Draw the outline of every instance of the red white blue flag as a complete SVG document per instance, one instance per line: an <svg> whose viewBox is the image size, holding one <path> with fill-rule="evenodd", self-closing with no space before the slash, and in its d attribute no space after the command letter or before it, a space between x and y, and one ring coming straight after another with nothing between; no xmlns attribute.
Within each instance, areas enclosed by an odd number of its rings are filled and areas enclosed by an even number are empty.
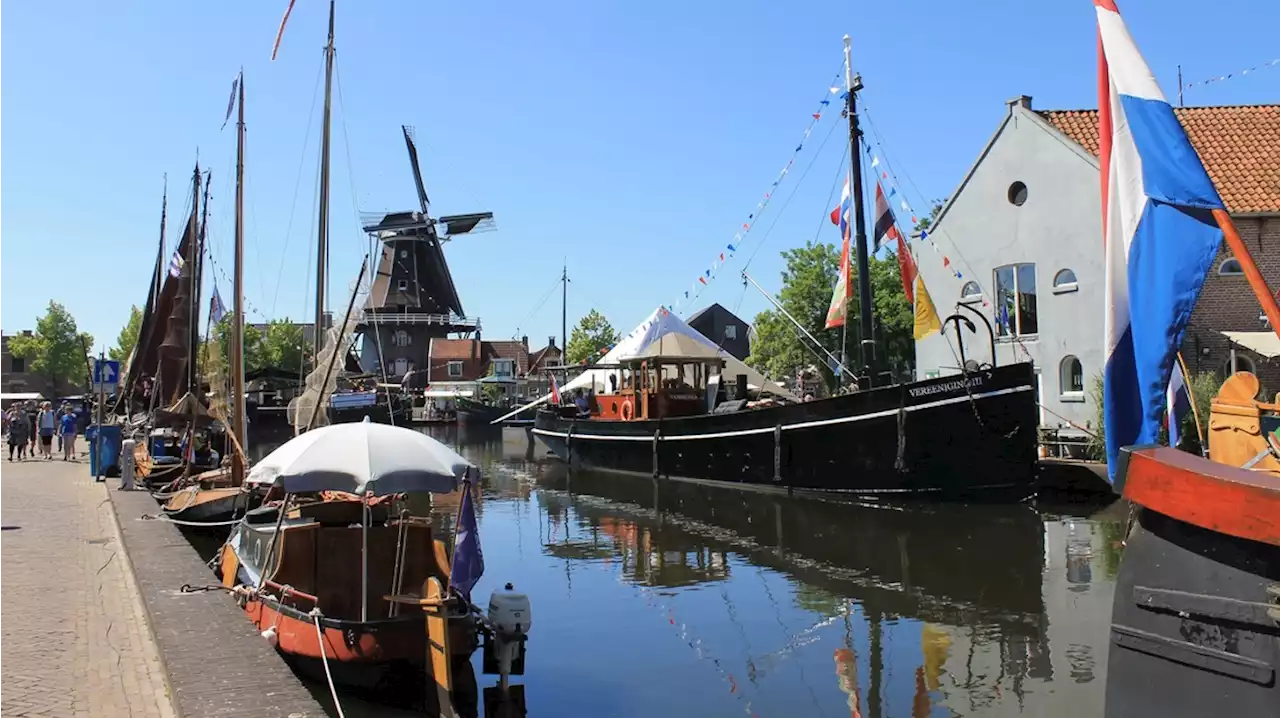
<svg viewBox="0 0 1280 718"><path fill-rule="evenodd" d="M557 381L553 373L550 376L550 391L551 397L550 402L559 405L561 402L561 397Z"/></svg>
<svg viewBox="0 0 1280 718"><path fill-rule="evenodd" d="M825 323L826 329L843 326L846 320L848 300L851 291L850 236L849 214L851 209L850 179L846 177L840 204L831 214L831 221L840 228L842 239L842 250L837 280L829 307Z"/></svg>
<svg viewBox="0 0 1280 718"><path fill-rule="evenodd" d="M900 240L900 234L896 228L895 219L886 199L881 186L878 180L876 186L875 208L876 220L874 230L874 247L877 252L888 240Z"/></svg>
<svg viewBox="0 0 1280 718"><path fill-rule="evenodd" d="M1094 0L1098 24L1099 62L1099 128L1105 271L1105 329L1104 412L1107 459L1113 481L1121 446L1155 444L1167 410L1166 397L1177 351L1209 267L1225 236L1210 212L1225 207L1179 122L1135 44L1113 0Z"/></svg>

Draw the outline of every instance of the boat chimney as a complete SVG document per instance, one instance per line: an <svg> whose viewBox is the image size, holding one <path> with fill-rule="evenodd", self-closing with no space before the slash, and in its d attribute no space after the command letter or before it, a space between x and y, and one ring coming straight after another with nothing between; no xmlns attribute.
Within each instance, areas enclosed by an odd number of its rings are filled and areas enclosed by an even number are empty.
<svg viewBox="0 0 1280 718"><path fill-rule="evenodd" d="M556 348L556 335L550 335L548 341L548 346L552 348Z"/></svg>
<svg viewBox="0 0 1280 718"><path fill-rule="evenodd" d="M748 378L746 374L739 374L735 376L735 400L746 400L748 397Z"/></svg>
<svg viewBox="0 0 1280 718"><path fill-rule="evenodd" d="M522 345L527 352L529 348L528 336L524 334L521 338Z"/></svg>

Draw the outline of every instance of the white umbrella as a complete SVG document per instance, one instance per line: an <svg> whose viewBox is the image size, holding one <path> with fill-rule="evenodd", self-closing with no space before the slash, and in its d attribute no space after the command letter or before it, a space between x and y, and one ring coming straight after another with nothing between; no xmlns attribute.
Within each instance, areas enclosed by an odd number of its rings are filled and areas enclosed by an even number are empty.
<svg viewBox="0 0 1280 718"><path fill-rule="evenodd" d="M281 486L286 493L305 493L329 490L378 495L424 491L445 493L456 490L459 479L475 467L450 448L418 431L370 422L365 422L337 424L311 430L286 442L255 465L247 477L249 483Z"/></svg>

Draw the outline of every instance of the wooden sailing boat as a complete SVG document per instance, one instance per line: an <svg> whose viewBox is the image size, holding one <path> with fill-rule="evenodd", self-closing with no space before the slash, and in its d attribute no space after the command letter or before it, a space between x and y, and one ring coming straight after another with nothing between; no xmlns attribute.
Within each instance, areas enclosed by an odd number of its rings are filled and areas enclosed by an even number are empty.
<svg viewBox="0 0 1280 718"><path fill-rule="evenodd" d="M595 399L588 419L570 407L539 411L532 432L565 462L599 469L808 492L1020 502L1034 493L1038 421L1034 368L1027 362L981 368L960 367L961 375L884 386L874 383L878 374L861 169L861 136L856 103L862 80L852 70L848 36L845 40L847 111L852 150L851 180L863 355L859 391L797 404L791 395L774 390L772 400L752 406L747 390L747 366L728 371L734 360L663 308L631 334L643 339L622 342L582 376L561 386L561 392L593 386ZM738 372L736 403L712 400L714 377ZM692 338L701 348L691 351L665 352L660 342L673 335ZM790 320L790 316L767 292L761 291ZM611 373L618 381L605 386L604 377ZM769 387L756 381L765 400Z"/></svg>
<svg viewBox="0 0 1280 718"><path fill-rule="evenodd" d="M246 470L244 450L247 445L247 428L244 384L243 343L244 312L243 285L244 234L243 229L243 187L245 136L245 85L242 71L237 81L238 116L237 121L237 153L234 246L233 291L234 300L229 338L230 372L232 382L230 392L231 425L232 435L229 467L212 471L192 478L190 485L169 495L163 510L171 519L205 523L218 523L233 519L261 503L261 493L244 487Z"/></svg>

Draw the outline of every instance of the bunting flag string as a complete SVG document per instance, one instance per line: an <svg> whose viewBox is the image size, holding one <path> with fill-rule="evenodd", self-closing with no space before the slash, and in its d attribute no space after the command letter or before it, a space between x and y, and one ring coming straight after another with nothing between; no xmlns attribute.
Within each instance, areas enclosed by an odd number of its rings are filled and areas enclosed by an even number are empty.
<svg viewBox="0 0 1280 718"><path fill-rule="evenodd" d="M1254 72L1271 67L1280 66L1280 58L1275 59L1232 73L1214 77L1208 79L1190 83L1183 85L1182 89L1190 89L1201 86L1212 84L1247 75Z"/></svg>
<svg viewBox="0 0 1280 718"><path fill-rule="evenodd" d="M672 311L679 311L682 307L687 311L689 304L696 302L703 288L707 287L715 278L717 271L733 258L738 247L752 230L763 212L768 206L779 185L783 182L795 164L796 158L803 150L807 141L831 104L830 95L839 95L842 100L846 96L839 84L843 71L843 65L830 83L829 92L825 90L816 111L812 113L799 142L776 177L735 233L731 241L712 263L709 269L692 281L679 300L672 306Z"/></svg>

